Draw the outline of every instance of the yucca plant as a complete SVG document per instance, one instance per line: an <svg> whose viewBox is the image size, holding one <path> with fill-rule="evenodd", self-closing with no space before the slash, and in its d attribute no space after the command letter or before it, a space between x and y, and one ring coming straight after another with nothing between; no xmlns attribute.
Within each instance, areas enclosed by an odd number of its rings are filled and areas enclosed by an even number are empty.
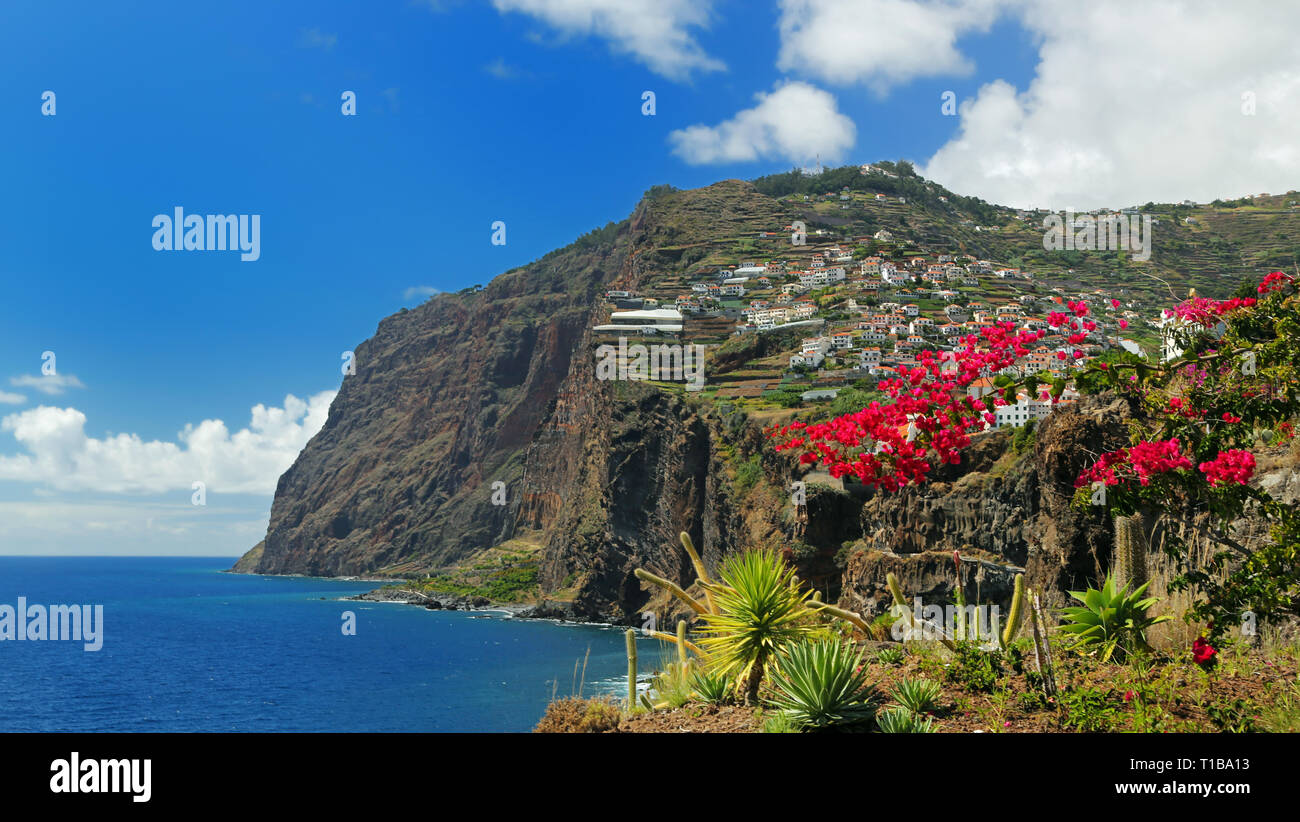
<svg viewBox="0 0 1300 822"><path fill-rule="evenodd" d="M935 702L941 692L939 684L929 680L904 678L899 681L890 694L900 705L918 715L927 713L935 707Z"/></svg>
<svg viewBox="0 0 1300 822"><path fill-rule="evenodd" d="M772 705L800 726L811 730L860 725L869 722L876 713L875 689L868 685L862 672L862 656L849 645L837 640L812 642L804 641L789 644L782 648L776 657L775 674L772 680Z"/></svg>
<svg viewBox="0 0 1300 822"><path fill-rule="evenodd" d="M923 718L903 707L894 707L882 711L877 717L877 729L883 733L934 733L933 720L927 717Z"/></svg>
<svg viewBox="0 0 1300 822"><path fill-rule="evenodd" d="M690 675L690 684L696 696L705 703L716 704L725 702L730 696L734 688L734 682L730 677L707 670L693 670Z"/></svg>
<svg viewBox="0 0 1300 822"><path fill-rule="evenodd" d="M1114 657L1117 661L1135 651L1149 651L1144 633L1152 626L1171 619L1168 615L1152 618L1145 613L1159 600L1155 597L1141 598L1150 582L1143 584L1131 592L1127 583L1117 590L1112 576L1108 573L1101 589L1090 588L1084 592L1070 591L1070 596L1081 603L1083 607L1069 607L1062 610L1068 622L1060 626L1061 631L1076 638L1071 649L1101 654L1100 659L1104 662Z"/></svg>
<svg viewBox="0 0 1300 822"><path fill-rule="evenodd" d="M786 567L779 555L769 550L756 550L727 557L720 570L720 583L700 582L711 594L717 613L702 613L703 637L699 642L711 670L742 682L747 704L755 704L769 657L784 645L802 638L817 627L806 604L810 593L802 589L793 569Z"/></svg>

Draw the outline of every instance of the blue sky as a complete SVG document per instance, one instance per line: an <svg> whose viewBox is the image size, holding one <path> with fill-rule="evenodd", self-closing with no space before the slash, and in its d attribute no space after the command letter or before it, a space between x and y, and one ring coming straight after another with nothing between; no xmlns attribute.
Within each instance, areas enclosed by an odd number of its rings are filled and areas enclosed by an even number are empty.
<svg viewBox="0 0 1300 822"><path fill-rule="evenodd" d="M435 290L454 290L487 280L630 212L645 189L661 182L686 187L786 170L817 157L835 163L907 158L956 191L1007 203L1086 206L1090 199L1219 196L1294 187L1295 108L1289 62L1261 68L1171 101L1147 86L1116 90L1144 33L1092 32L1080 41L1025 0L705 2L673 0L497 0L493 2L236 2L218 4L9 2L0 32L0 233L6 250L0 272L0 553L240 553L262 536L275 479L319 423L340 377L340 354L370 335L381 318ZM155 251L151 219L178 206L188 213L260 214L261 259L242 263L237 252ZM1193 107L1170 127L1235 106L1244 87L1259 90L1261 114L1245 131L1233 120L1185 149L1215 162L1175 157L1150 169L1150 145L1110 143L1100 134L1159 132L1162 105ZM1187 43L1233 22L1188 15L1159 22ZM1114 122L1081 149L1080 125L1106 115ZM285 409L287 394L303 401L249 429L251 408ZM1245 166L1222 161L1241 145L1267 159ZM1080 54L1090 75L1079 86L1063 79ZM57 355L57 380L39 379L45 350ZM193 506L190 477L207 481L207 505ZM507 223L507 245L488 242L495 219ZM206 420L225 421L186 440L177 433ZM957 117L941 113L945 90L962 102ZM357 94L356 116L339 111L344 90ZM55 92L55 116L41 115L45 90ZM656 93L654 117L641 114L645 90ZM1074 121L1051 108L1068 94ZM1107 115L1118 93L1138 98ZM1173 71L1185 49L1172 43Z"/></svg>

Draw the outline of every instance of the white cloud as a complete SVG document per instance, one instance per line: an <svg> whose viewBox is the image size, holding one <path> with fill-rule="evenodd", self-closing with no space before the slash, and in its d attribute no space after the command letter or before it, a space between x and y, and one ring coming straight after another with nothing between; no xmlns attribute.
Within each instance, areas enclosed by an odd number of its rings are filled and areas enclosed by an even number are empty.
<svg viewBox="0 0 1300 822"><path fill-rule="evenodd" d="M1069 15L1038 1L1023 8L1023 24L1042 39L1037 76L1020 94L1005 82L992 82L960 105L960 130L920 171L956 191L1019 207L1077 208L1118 207L1154 201L1208 200L1260 192L1281 193L1295 187L1300 174L1300 151L1294 145L1300 129L1300 66L1293 40L1300 27L1300 7L1261 1L1214 5L1169 0L1149 4L1096 0L1071 6ZM1255 116L1243 115L1243 94L1254 93Z"/></svg>
<svg viewBox="0 0 1300 822"><path fill-rule="evenodd" d="M518 79L526 75L519 69L505 62L504 58L498 57L483 66L484 72L498 79L505 80L511 80Z"/></svg>
<svg viewBox="0 0 1300 822"><path fill-rule="evenodd" d="M24 403L27 399L24 395L10 392L0 391L0 404L13 404L15 405Z"/></svg>
<svg viewBox="0 0 1300 822"><path fill-rule="evenodd" d="M743 162L765 159L784 159L799 163L811 161L818 154L823 161L837 161L851 148L856 138L856 129L852 121L838 111L834 97L827 92L802 82L790 82L767 94L756 94L757 105L715 126L694 125L671 133L669 137L674 153L692 164Z"/></svg>
<svg viewBox="0 0 1300 822"><path fill-rule="evenodd" d="M0 479L45 484L60 490L91 490L110 493L154 493L189 489L194 481L204 481L208 492L272 494L279 476L288 468L310 438L324 425L335 390L320 392L305 402L292 395L286 396L283 408L254 405L249 426L232 434L221 420L205 420L197 425L189 424L177 435L177 442L145 441L131 433L96 439L85 434L86 415L77 409L42 406L6 416L0 422L0 431L10 432L26 452L15 456L0 456Z"/></svg>
<svg viewBox="0 0 1300 822"><path fill-rule="evenodd" d="M53 374L40 376L30 375L24 375L10 378L10 383L17 387L29 387L48 395L59 395L69 388L85 388L84 384L76 376Z"/></svg>
<svg viewBox="0 0 1300 822"><path fill-rule="evenodd" d="M975 66L955 46L959 36L988 29L1006 0L781 0L779 27L782 38L777 67L784 71L801 72L832 84L849 85L864 81L881 94L891 86L919 77L969 74Z"/></svg>
<svg viewBox="0 0 1300 822"><path fill-rule="evenodd" d="M319 48L326 51L330 51L338 43L338 37L336 34L324 32L318 28L315 27L303 30L300 37L299 46L307 48Z"/></svg>
<svg viewBox="0 0 1300 822"><path fill-rule="evenodd" d="M493 4L499 12L521 12L539 19L567 35L593 35L606 39L616 52L630 54L656 73L675 81L686 81L694 71L706 72L725 69L724 64L706 54L689 29L707 27L712 9L712 0L493 0Z"/></svg>
<svg viewBox="0 0 1300 822"><path fill-rule="evenodd" d="M0 501L0 541L6 554L29 555L148 555L237 556L256 543L266 532L268 517L266 506L238 500L231 506L192 506L185 490L181 500L93 500L43 499L37 502Z"/></svg>
<svg viewBox="0 0 1300 822"><path fill-rule="evenodd" d="M429 297L442 293L441 290L431 286L413 286L407 288L403 293L404 300L411 300L417 297Z"/></svg>

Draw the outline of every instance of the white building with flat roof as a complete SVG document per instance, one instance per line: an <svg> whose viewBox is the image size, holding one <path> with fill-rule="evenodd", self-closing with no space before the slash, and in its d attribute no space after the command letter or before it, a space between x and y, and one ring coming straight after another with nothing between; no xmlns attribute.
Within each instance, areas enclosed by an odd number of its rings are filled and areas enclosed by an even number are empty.
<svg viewBox="0 0 1300 822"><path fill-rule="evenodd" d="M661 308L655 309L616 311L611 313L610 323L594 326L593 331L605 333L641 334L680 333L683 328L683 315L676 309Z"/></svg>

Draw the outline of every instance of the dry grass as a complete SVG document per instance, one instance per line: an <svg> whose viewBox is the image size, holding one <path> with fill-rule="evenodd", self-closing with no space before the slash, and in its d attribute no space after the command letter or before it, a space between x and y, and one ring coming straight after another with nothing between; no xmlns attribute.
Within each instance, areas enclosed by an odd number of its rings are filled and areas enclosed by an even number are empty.
<svg viewBox="0 0 1300 822"><path fill-rule="evenodd" d="M616 731L622 718L621 709L610 698L588 698L570 697L551 702L548 706L545 714L534 730L534 733L599 733Z"/></svg>

